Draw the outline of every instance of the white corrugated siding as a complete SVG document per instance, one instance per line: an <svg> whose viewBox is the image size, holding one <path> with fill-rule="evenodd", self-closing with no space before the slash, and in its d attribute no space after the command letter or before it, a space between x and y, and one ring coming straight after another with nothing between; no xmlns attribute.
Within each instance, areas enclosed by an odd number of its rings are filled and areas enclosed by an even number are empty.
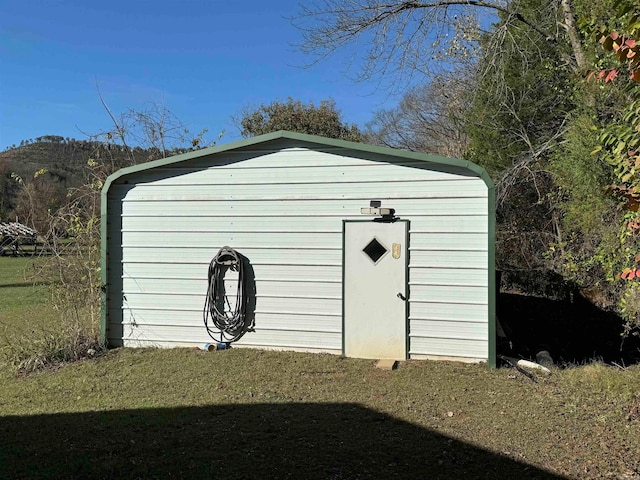
<svg viewBox="0 0 640 480"><path fill-rule="evenodd" d="M254 268L256 281L256 331L247 334L239 343L244 345L341 352L342 337L342 219L363 219L358 210L376 198L410 221L409 309L410 354L485 359L488 351L488 231L487 187L483 181L463 169L436 167L424 162L365 160L341 150L319 152L301 147L271 152L233 152L216 155L214 165L206 157L177 168L157 168L129 178L127 185L112 185L109 195L121 211L121 236L111 235L111 251L122 246L121 258L112 255L111 271L121 273L122 279L111 283L121 288L122 293L111 291L110 328L110 342L128 345L162 345L204 343L209 340L202 322L208 262L226 244L246 255Z"/></svg>

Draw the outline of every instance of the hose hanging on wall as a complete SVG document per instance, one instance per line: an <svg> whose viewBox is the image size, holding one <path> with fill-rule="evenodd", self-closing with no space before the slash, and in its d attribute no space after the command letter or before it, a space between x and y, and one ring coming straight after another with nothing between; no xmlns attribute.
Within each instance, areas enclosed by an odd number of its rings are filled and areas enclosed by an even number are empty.
<svg viewBox="0 0 640 480"><path fill-rule="evenodd" d="M210 263L208 271L208 287L203 314L205 326L210 337L216 341L230 343L238 340L249 330L254 326L247 313L248 295L248 280L245 273L245 258L227 245L220 250ZM238 273L235 303L232 307L225 289L225 275L228 269Z"/></svg>

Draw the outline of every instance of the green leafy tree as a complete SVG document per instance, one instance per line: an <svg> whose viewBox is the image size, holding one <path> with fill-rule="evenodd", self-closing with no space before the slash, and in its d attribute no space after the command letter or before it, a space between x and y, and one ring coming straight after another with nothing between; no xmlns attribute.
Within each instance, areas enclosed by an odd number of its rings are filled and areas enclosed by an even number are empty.
<svg viewBox="0 0 640 480"><path fill-rule="evenodd" d="M581 34L588 40L586 53L592 68L585 78L574 80L574 90L577 106L567 118L567 125L560 143L554 151L549 168L557 188L557 208L561 213L564 232L547 252L555 267L566 277L576 282L601 305L616 310L626 318L628 329L640 324L640 304L634 300L640 292L640 284L636 285L640 257L636 231L636 193L640 187L636 177L640 162L636 155L636 145L640 148L637 128L640 111L638 83L634 79L633 59L637 54L628 54L635 46L635 42L628 42L637 12L637 7L630 3L625 7L623 2L604 0L593 4L579 3Z"/></svg>
<svg viewBox="0 0 640 480"><path fill-rule="evenodd" d="M607 22L592 18L583 22L583 29L602 44L606 56L597 64L600 68L589 75L590 79L596 78L607 84L605 91L612 92L611 97L617 101L615 110L608 115L601 117L599 126L596 130L599 134L599 143L592 152L593 157L610 165L613 180L606 190L617 200L618 208L614 224L618 225L617 240L600 246L597 257L598 263L605 271L606 278L617 292L618 308L627 320L629 329L640 326L640 233L640 7L635 3L621 0L614 3L615 12Z"/></svg>
<svg viewBox="0 0 640 480"><path fill-rule="evenodd" d="M576 107L572 89L573 69L567 58L571 56L570 42L559 42L554 48L550 48L548 39L525 23L512 22L507 14L500 12L498 21L490 32L480 39L481 54L475 69L476 88L471 90L470 103L466 124L470 142L468 158L484 166L498 178L501 172L521 163L532 169L544 159L560 135L567 115ZM553 1L527 0L516 0L509 3L510 9L531 20L543 31L550 31L562 21L562 13ZM495 41L497 32L501 32L499 42Z"/></svg>
<svg viewBox="0 0 640 480"><path fill-rule="evenodd" d="M557 189L547 167L556 148L561 144L567 117L576 107L572 84L576 70L574 63L566 60L572 56L571 43L559 35L553 45L540 31L552 31L563 19L563 12L554 1L515 0L509 3L510 14L500 12L492 30L481 37L478 60L472 71L474 86L466 90L467 109L464 120L464 127L470 143L464 156L488 169L497 184L497 259L499 268L511 270L547 269L552 268L544 255L550 243L556 242L562 237L560 214L556 207ZM524 22L512 22L513 11L535 23L537 30Z"/></svg>
<svg viewBox="0 0 640 480"><path fill-rule="evenodd" d="M341 114L333 100L323 100L316 106L311 102L307 104L289 97L287 101L275 101L268 104L262 104L257 109L245 108L235 120L241 131L241 135L246 138L280 130L284 130L352 141L362 141L362 133L356 125L343 122Z"/></svg>

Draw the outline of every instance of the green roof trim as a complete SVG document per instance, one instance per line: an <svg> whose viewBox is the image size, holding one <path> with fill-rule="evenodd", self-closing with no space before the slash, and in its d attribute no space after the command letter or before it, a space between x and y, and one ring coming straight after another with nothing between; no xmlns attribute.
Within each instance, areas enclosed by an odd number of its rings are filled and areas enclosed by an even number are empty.
<svg viewBox="0 0 640 480"><path fill-rule="evenodd" d="M488 364L494 368L496 364L495 337L496 331L495 322L496 300L495 269L495 185L486 170L470 161L367 144L286 131L277 131L271 133L228 143L120 169L108 177L101 192L101 272L102 294L101 337L105 342L107 338L108 265L107 238L108 204L108 193L112 184L122 177L161 167L172 166L188 161L208 156L259 145L278 140L291 140L323 147L332 147L408 160L421 161L438 165L462 168L472 172L484 181L488 189L488 219L489 227L488 252L489 296L488 300L489 318L489 341Z"/></svg>

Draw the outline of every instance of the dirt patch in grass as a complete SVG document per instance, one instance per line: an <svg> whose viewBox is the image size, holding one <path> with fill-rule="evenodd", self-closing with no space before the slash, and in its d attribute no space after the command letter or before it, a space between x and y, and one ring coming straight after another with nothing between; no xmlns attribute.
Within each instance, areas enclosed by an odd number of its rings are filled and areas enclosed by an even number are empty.
<svg viewBox="0 0 640 480"><path fill-rule="evenodd" d="M130 350L115 350L98 359L21 378L0 375L0 477L5 478L429 478L640 478L640 419L634 414L640 390L640 368L621 370L601 365L559 371L534 383L512 369L491 370L482 365L408 361L392 372L374 369L374 362L333 356L237 349L210 353L193 350Z"/></svg>

